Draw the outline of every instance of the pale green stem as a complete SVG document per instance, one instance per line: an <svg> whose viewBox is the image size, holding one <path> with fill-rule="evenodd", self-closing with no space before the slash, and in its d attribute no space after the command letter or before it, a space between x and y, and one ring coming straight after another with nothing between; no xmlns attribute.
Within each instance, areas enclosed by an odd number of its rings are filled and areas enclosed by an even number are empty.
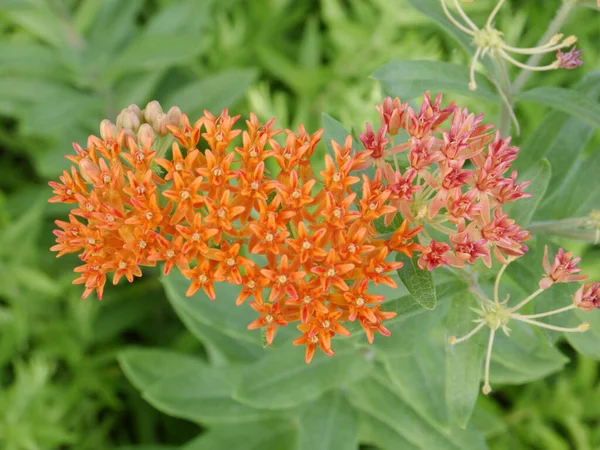
<svg viewBox="0 0 600 450"><path fill-rule="evenodd" d="M495 334L495 330L491 327L485 363L485 367L484 384L482 390L482 392L486 395L490 393L492 389L491 388L489 380L490 376L490 368L493 344Z"/></svg>
<svg viewBox="0 0 600 450"><path fill-rule="evenodd" d="M504 264L501 268L496 278L494 288L494 301L497 306L501 305L500 304L499 299L499 287L501 278L504 272L508 266L508 264Z"/></svg>
<svg viewBox="0 0 600 450"><path fill-rule="evenodd" d="M479 30L479 29L476 25L468 16L462 8L460 4L459 0L454 0L455 7L456 7L460 15L463 19L469 26L475 32Z"/></svg>
<svg viewBox="0 0 600 450"><path fill-rule="evenodd" d="M546 312L542 313L527 315L513 314L512 317L518 318L522 318L531 319L540 318L550 316L557 314L577 308L576 304L572 304L565 307Z"/></svg>
<svg viewBox="0 0 600 450"><path fill-rule="evenodd" d="M446 2L445 0L440 0L443 9L445 14L452 24L465 33L470 35L473 36L475 35L474 31L466 27L458 22L451 14L447 7Z"/></svg>
<svg viewBox="0 0 600 450"><path fill-rule="evenodd" d="M572 0L564 0L561 6L544 34L540 39L538 45L542 46L550 40L553 36L557 34L568 18L575 5ZM520 91L524 86L531 76L531 72L524 70L517 77L513 85L514 92ZM538 53L531 56L526 63L527 66L536 66L540 61L543 56L543 54Z"/></svg>
<svg viewBox="0 0 600 450"><path fill-rule="evenodd" d="M519 48L507 45L508 44L503 43L502 48L507 51L515 53L527 55L544 54L558 50L566 46L562 43L551 46L545 47L523 48Z"/></svg>
<svg viewBox="0 0 600 450"><path fill-rule="evenodd" d="M490 14L486 22L486 28L490 28L492 24L492 22L498 12L502 6L504 4L505 0L500 0Z"/></svg>
<svg viewBox="0 0 600 450"><path fill-rule="evenodd" d="M438 231L447 235L450 235L452 232L452 230L444 226L437 223L431 222L427 222L427 224Z"/></svg>
<svg viewBox="0 0 600 450"><path fill-rule="evenodd" d="M489 78L494 85L503 103L504 111L507 111L515 127L515 131L517 136L521 135L520 134L520 125L512 107L511 101L510 101L497 81L490 75Z"/></svg>
<svg viewBox="0 0 600 450"><path fill-rule="evenodd" d="M544 291L544 289L539 289L526 298L524 300L514 307L510 308L509 311L512 312L516 311L520 309Z"/></svg>
<svg viewBox="0 0 600 450"><path fill-rule="evenodd" d="M497 50L503 58L504 58L514 65L524 70L531 71L544 71L555 70L557 67L556 61L550 64L545 66L533 66L528 64L524 64L513 58L507 53L502 49Z"/></svg>
<svg viewBox="0 0 600 450"><path fill-rule="evenodd" d="M456 338L455 336L451 336L449 339L449 343L453 345L463 342L467 340L473 336L482 328L487 324L485 322L481 322L481 323L468 333L460 338Z"/></svg>
<svg viewBox="0 0 600 450"><path fill-rule="evenodd" d="M582 324L577 327L571 328L556 326L541 322L533 320L525 319L524 316L514 315L512 317L517 320L536 326L554 331L563 332L583 332L590 328L586 322Z"/></svg>

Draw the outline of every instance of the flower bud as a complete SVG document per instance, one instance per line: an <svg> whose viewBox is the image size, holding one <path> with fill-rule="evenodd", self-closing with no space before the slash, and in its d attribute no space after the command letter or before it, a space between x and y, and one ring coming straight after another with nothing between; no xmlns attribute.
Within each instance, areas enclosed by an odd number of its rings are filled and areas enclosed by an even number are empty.
<svg viewBox="0 0 600 450"><path fill-rule="evenodd" d="M79 170L82 177L86 182L90 183L94 183L98 178L100 174L100 170L97 164L96 164L88 157L86 156L79 161Z"/></svg>
<svg viewBox="0 0 600 450"><path fill-rule="evenodd" d="M144 116L146 123L153 124L156 119L158 115L163 113L160 103L155 100L147 104L144 110Z"/></svg>
<svg viewBox="0 0 600 450"><path fill-rule="evenodd" d="M140 108L135 104L130 104L127 109L128 109L134 113L138 118L140 122L143 122L144 118L144 115Z"/></svg>
<svg viewBox="0 0 600 450"><path fill-rule="evenodd" d="M179 107L175 106L174 106L169 109L169 110L167 114L168 122L172 125L178 127L182 126L181 125L181 121L182 113Z"/></svg>
<svg viewBox="0 0 600 450"><path fill-rule="evenodd" d="M570 46L574 44L577 40L577 37L573 35L570 36L569 36L563 41L563 45L566 46Z"/></svg>
<svg viewBox="0 0 600 450"><path fill-rule="evenodd" d="M156 118L152 123L152 127L156 133L160 136L164 136L169 133L168 132L167 126L169 123L169 121L166 113L159 113Z"/></svg>
<svg viewBox="0 0 600 450"><path fill-rule="evenodd" d="M100 127L100 135L102 139L106 141L110 138L115 138L118 132L117 127L113 124L107 119L105 119L101 122Z"/></svg>
<svg viewBox="0 0 600 450"><path fill-rule="evenodd" d="M143 146L147 144L150 145L155 140L156 134L150 124L144 123L140 127L137 133L138 140Z"/></svg>
<svg viewBox="0 0 600 450"><path fill-rule="evenodd" d="M138 117L135 112L127 108L122 111L120 115L122 116L121 119L122 127L124 128L133 130L134 132L138 129L140 125L140 121Z"/></svg>

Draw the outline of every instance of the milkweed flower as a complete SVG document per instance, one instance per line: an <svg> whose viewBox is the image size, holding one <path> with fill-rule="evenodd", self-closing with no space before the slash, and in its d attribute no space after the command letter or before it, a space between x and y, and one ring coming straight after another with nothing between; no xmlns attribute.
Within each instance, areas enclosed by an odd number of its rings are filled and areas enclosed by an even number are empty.
<svg viewBox="0 0 600 450"><path fill-rule="evenodd" d="M504 204L529 196L523 190L528 183L516 183L516 172L508 173L518 150L483 123L481 118L450 104L443 108L441 95L432 100L428 92L417 112L398 99L386 99L380 108L382 124L376 133L369 125L362 138L365 149L355 149L351 135L342 142L331 141L333 151L325 156L324 170L314 171L312 155L322 136L322 129L310 135L301 125L297 131L276 129L273 119L262 124L254 114L240 127L239 116L231 116L226 108L217 116L208 112L193 122L176 107L165 113L158 102L151 102L142 110L134 104L122 111L115 125L106 120L101 123L100 137L90 135L85 148L75 144L75 155L66 156L74 166L51 185L55 195L49 200L73 205L68 221L57 221L56 245L51 248L60 255L77 252L81 261L74 283L84 284L84 298L95 292L101 300L107 279L114 283L142 276L142 267L164 262L165 275L176 267L190 282L186 295L202 292L211 300L216 300L215 284L226 283L241 287L235 304L248 304L258 315L248 329L263 329L269 345L280 327L296 323L300 335L293 344L305 346L305 360L310 363L316 349L333 356L332 337L350 334L344 323L357 321L370 343L376 334L390 336L384 322L396 315L381 306L385 299L371 290L380 284L396 288L394 273L403 266L391 258L396 251L419 259L419 266L429 271L446 264L461 267L481 259L490 266L492 255L501 261L523 255L528 233L501 211ZM407 163L400 167L397 156L407 154ZM405 142L393 143L404 132L408 137Z"/></svg>

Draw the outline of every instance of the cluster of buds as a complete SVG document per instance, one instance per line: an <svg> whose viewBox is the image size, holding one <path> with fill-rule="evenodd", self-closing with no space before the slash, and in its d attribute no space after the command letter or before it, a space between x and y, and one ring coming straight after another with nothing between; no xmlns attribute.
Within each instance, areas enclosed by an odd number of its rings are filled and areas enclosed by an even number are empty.
<svg viewBox="0 0 600 450"><path fill-rule="evenodd" d="M390 335L383 322L396 314L380 309L384 298L373 293L372 287L381 283L396 288L392 275L403 263L391 261L393 253L420 254L419 266L431 270L442 265L464 266L480 258L490 266L492 254L502 262L523 254L528 234L501 212L502 204L524 198L523 184L516 184L516 174L503 178L518 150L481 123L482 118L452 105L442 109L440 96L433 104L427 93L419 113L397 100L387 99L379 107L383 124L376 134L370 128L360 137L366 149L355 149L350 135L344 143L332 142L333 152L325 156L324 170L315 175L311 159L323 131L309 134L301 125L297 132L274 128L274 119L262 124L252 113L243 131L234 127L240 116L230 117L226 109L216 117L207 112L194 123L173 108L165 115L154 101L143 112L132 106L123 112L115 125L102 121L100 137L90 136L85 149L75 144L76 155L67 157L76 164L51 185L55 195L49 201L74 204L68 222L58 221L57 243L52 249L60 255L78 252L83 264L74 269L80 275L73 283L85 285L84 298L95 291L100 299L109 274L114 284L124 277L129 281L142 274L141 267L163 262L166 275L176 266L190 281L188 296L202 290L211 300L215 299L214 283L224 282L239 286L238 305L247 301L260 316L247 327L264 329L267 343L271 343L279 327L295 322L301 334L293 344L306 346L306 362L310 361L317 347L332 356L331 338L338 334L348 335L344 321L358 321L371 343L375 333ZM400 224L390 234L378 234L380 222ZM393 142L402 128L410 138L396 147ZM373 165L376 173L370 178L360 172ZM402 171L398 163L398 153L408 156ZM140 131L147 123L154 133ZM442 127L451 118L448 130Z"/></svg>
<svg viewBox="0 0 600 450"><path fill-rule="evenodd" d="M407 222L421 231L419 267L430 270L443 265L462 267L480 259L490 268L492 264L492 255L504 265L509 259L522 256L528 248L523 243L531 236L502 211L503 205L530 196L523 191L529 182L517 183L517 171L509 172L511 162L515 160L519 149L510 145L510 138L502 139L498 132L493 133L492 126L482 124L482 115L476 116L452 104L442 109L440 95L433 103L426 93L419 113L400 100L388 98L379 106L381 125L376 134L367 123L367 131L359 137L366 149L370 151L369 160L378 168L374 184L380 185L379 190L387 191L389 203L396 208ZM396 214L395 210L385 216L385 223L390 225ZM404 156L405 167L402 171L397 158ZM396 142L401 135L409 137L403 143Z"/></svg>
<svg viewBox="0 0 600 450"><path fill-rule="evenodd" d="M440 0L443 10L450 21L460 30L472 37L476 50L470 66L470 76L469 89L476 90L475 69L478 60L488 53L494 57L498 57L524 70L537 71L546 71L560 68L573 69L584 63L580 58L582 50L577 50L574 46L568 53L561 50L572 45L578 40L575 36L569 36L563 39L563 34L557 34L553 36L545 43L537 47L525 48L510 46L502 38L502 32L493 27L494 18L506 0L499 0L487 19L485 24L481 29L472 21L462 8L459 0L452 0L460 17L464 22L463 24L451 14L445 0ZM510 53L525 55L541 55L556 51L556 60L550 64L542 66L532 65L521 62L512 57Z"/></svg>
<svg viewBox="0 0 600 450"><path fill-rule="evenodd" d="M457 338L453 336L449 338L450 345L466 341L487 325L490 330L485 366L484 382L482 392L486 395L491 392L490 379L490 366L495 332L500 328L508 337L510 330L508 323L512 320L518 321L542 328L560 332L583 332L589 329L589 323L585 322L574 328L559 327L535 319L545 318L568 311L578 309L585 311L590 311L596 308L600 309L600 283L583 284L572 297L572 303L567 306L550 311L532 314L519 314L521 309L546 290L557 283L563 283L578 282L586 280L587 276L577 274L582 270L577 265L581 258L573 258L571 253L560 248L552 260L548 259L548 249L546 246L543 264L545 273L539 284L539 289L514 306L508 306L509 297L508 296L501 302L499 298L499 291L500 281L507 265L503 265L496 278L494 289L494 300L489 299L483 292L475 291L478 297L480 309L472 309L481 317L473 321L478 325L463 337Z"/></svg>

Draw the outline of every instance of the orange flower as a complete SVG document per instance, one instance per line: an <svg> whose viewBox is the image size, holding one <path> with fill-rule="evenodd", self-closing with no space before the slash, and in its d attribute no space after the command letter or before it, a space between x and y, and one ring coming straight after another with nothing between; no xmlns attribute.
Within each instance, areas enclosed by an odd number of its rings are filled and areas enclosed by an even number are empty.
<svg viewBox="0 0 600 450"><path fill-rule="evenodd" d="M279 326L286 326L287 322L284 318L280 310L280 303L263 303L251 302L250 306L262 316L260 317L247 326L249 330L265 327L266 325L266 338L267 344L271 344L274 338L276 331Z"/></svg>

